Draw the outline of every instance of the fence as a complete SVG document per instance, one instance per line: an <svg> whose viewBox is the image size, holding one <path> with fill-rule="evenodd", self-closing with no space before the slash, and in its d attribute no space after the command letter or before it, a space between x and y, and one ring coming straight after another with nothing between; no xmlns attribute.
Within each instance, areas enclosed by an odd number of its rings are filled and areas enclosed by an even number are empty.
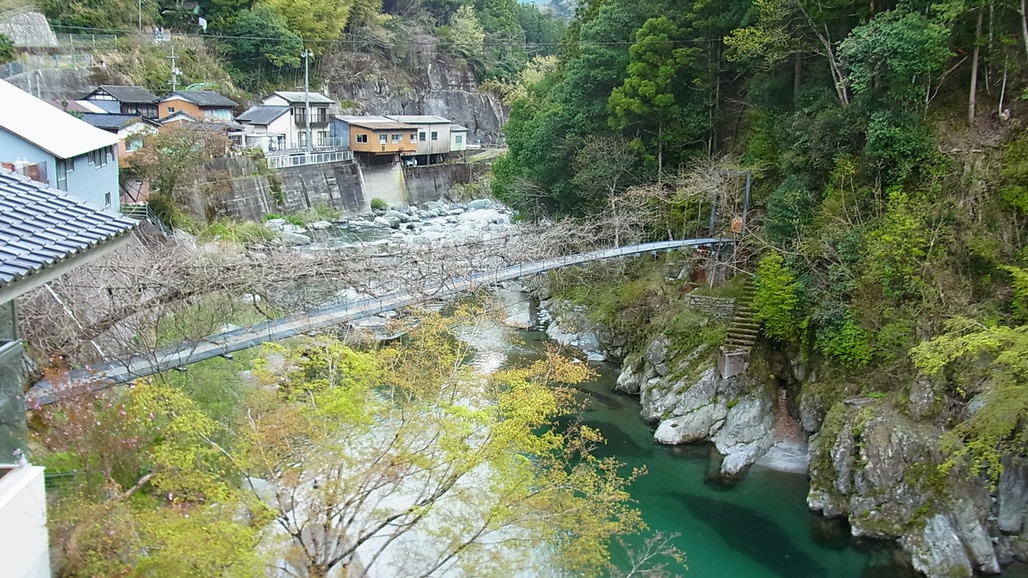
<svg viewBox="0 0 1028 578"><path fill-rule="evenodd" d="M268 156L267 161L270 169L280 169L290 167L329 163L334 162L344 162L353 160L353 154L351 150L338 151L292 154L277 156Z"/></svg>
<svg viewBox="0 0 1028 578"><path fill-rule="evenodd" d="M92 67L94 62L93 55L88 53L72 53L68 54L32 54L23 56L21 60L7 63L0 65L0 79L7 79L19 74L40 70L79 68L87 68Z"/></svg>

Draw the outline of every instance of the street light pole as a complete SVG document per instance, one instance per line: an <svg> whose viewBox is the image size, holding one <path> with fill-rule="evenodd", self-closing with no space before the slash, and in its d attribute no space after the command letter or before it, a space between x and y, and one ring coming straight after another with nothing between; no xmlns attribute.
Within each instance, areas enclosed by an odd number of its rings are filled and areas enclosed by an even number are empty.
<svg viewBox="0 0 1028 578"><path fill-rule="evenodd" d="M304 79L305 99L305 112L306 150L309 156L312 152L311 116L309 93L309 57L313 55L309 50L305 48L302 54L304 61L305 75Z"/></svg>

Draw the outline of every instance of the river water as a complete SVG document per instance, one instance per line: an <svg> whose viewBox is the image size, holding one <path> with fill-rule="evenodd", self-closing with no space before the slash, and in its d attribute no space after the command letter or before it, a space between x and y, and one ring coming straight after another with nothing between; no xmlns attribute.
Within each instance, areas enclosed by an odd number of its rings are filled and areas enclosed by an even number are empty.
<svg viewBox="0 0 1028 578"><path fill-rule="evenodd" d="M599 453L616 457L628 467L645 466L649 471L632 485L630 491L650 529L668 534L680 533L673 543L687 555L685 576L699 578L907 578L919 575L906 565L897 563L894 548L878 543L853 544L846 524L826 520L806 508L807 479L802 475L784 473L754 465L743 480L729 488L705 481L710 448L700 445L671 447L654 443L651 428L640 419L638 399L612 391L619 369L610 363L591 363L600 377L579 387L588 404L584 417L585 423L600 430L608 441ZM507 349L484 364L521 364L536 359L548 340L543 332L521 331L514 341L491 339L490 350ZM1023 565L1005 570L1001 578L1028 577Z"/></svg>

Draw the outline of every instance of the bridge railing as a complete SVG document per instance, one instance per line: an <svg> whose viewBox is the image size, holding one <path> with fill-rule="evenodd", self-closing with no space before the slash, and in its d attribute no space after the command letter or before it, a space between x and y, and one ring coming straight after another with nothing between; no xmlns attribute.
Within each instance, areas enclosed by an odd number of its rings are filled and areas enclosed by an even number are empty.
<svg viewBox="0 0 1028 578"><path fill-rule="evenodd" d="M629 256L693 246L731 244L731 239L706 238L649 243L632 246L603 249L570 255L564 255L485 271L471 272L461 276L446 279L415 292L399 292L321 308L243 328L209 336L203 341L165 348L147 356L140 355L95 367L92 371L70 376L73 383L78 376L93 383L104 381L99 387L125 382L170 369L257 346L263 342L279 340L313 332L344 323L471 290L541 272L603 259ZM41 405L52 403L59 398L59 392L54 392L45 380L35 384L28 395Z"/></svg>

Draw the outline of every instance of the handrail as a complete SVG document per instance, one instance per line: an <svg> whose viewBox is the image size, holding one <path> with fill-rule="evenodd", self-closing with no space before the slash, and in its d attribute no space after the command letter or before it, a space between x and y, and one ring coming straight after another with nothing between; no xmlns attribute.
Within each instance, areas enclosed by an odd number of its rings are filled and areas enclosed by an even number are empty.
<svg viewBox="0 0 1028 578"><path fill-rule="evenodd" d="M263 342L279 340L320 330L408 306L481 288L528 275L593 261L696 246L720 246L735 243L732 239L700 238L658 242L590 251L572 255L564 255L443 280L416 293L403 291L342 304L320 308L207 337L202 341L181 344L156 351L151 357L140 355L96 366L90 371L80 370L69 375L69 382L88 383L99 389L170 369L257 346ZM45 405L57 401L61 395L44 379L34 385L27 394L36 404Z"/></svg>

